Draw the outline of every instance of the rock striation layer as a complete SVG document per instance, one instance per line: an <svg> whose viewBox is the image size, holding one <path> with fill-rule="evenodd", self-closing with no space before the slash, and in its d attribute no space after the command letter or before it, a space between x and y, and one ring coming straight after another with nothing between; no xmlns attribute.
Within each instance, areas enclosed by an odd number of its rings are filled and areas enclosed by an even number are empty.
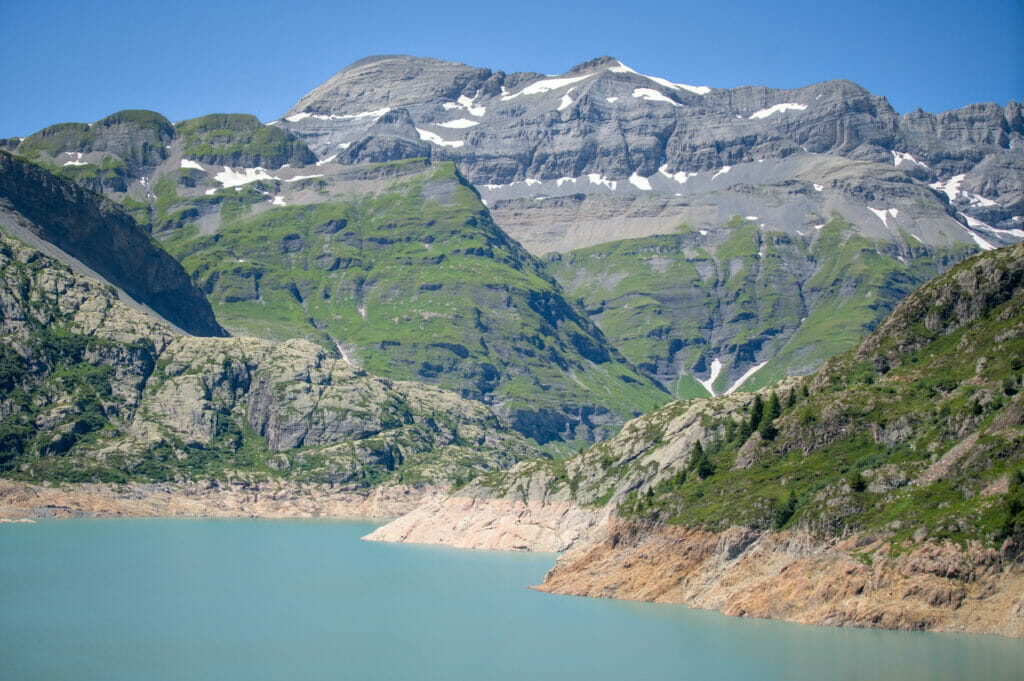
<svg viewBox="0 0 1024 681"><path fill-rule="evenodd" d="M113 203L83 189L73 182L55 176L44 169L0 151L0 225L22 234L27 233L51 244L100 275L106 281L124 291L136 301L149 306L168 321L189 333L201 336L223 336L227 335L217 322L208 302L178 262L151 241L130 216Z"/></svg>

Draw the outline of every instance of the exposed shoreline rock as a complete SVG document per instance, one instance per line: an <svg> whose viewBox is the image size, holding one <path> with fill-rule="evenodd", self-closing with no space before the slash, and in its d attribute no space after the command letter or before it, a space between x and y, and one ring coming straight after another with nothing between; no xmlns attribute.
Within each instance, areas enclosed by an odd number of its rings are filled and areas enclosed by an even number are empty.
<svg viewBox="0 0 1024 681"><path fill-rule="evenodd" d="M999 552L973 542L966 550L952 544L920 543L892 556L887 541L856 537L823 542L802 531L760 532L738 527L719 533L693 528L617 521L610 523L602 539L579 543L562 555L537 590L559 594L682 604L697 608L719 610L725 615L769 618L814 625L989 634L1024 639L1024 565L1004 561Z"/></svg>
<svg viewBox="0 0 1024 681"><path fill-rule="evenodd" d="M201 517L218 518L241 517L278 518L354 518L385 519L399 517L428 500L440 497L447 492L444 488L400 485L357 491L342 491L323 485L302 485L280 482L235 486L206 483L176 484L170 483L148 484L133 483L125 485L81 484L44 487L0 479L0 519L102 517Z"/></svg>
<svg viewBox="0 0 1024 681"><path fill-rule="evenodd" d="M446 498L431 498L411 512L376 530L363 538L372 541L450 545L457 548L553 552L564 551L581 540L600 536L609 519L609 511L605 509L585 509L566 501L529 501L451 496Z"/></svg>

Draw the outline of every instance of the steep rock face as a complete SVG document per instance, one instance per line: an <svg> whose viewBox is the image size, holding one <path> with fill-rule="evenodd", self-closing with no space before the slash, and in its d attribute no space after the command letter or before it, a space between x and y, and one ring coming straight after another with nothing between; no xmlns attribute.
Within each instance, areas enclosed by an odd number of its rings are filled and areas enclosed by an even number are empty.
<svg viewBox="0 0 1024 681"><path fill-rule="evenodd" d="M684 190L690 176L714 178L732 169L773 159L802 158L807 166L821 155L885 164L922 183L932 182L940 190L961 174L966 175L948 198L962 211L1003 230L1018 229L1021 216L1024 127L1019 106L974 105L936 116L919 112L900 117L885 100L848 81L831 81L791 90L749 87L726 90L680 84L636 73L609 56L583 63L560 76L508 74L430 59L386 55L355 63L304 97L276 124L294 131L324 158L362 138L375 119L400 106L410 115L432 158L452 160L481 189L513 236L541 251L562 247L530 234L553 221L542 207L528 221L508 219L515 206L502 204L509 199L613 193L621 203L649 191L671 195ZM791 170L780 169L760 182L776 186L795 177ZM1000 232L972 223L984 238L1000 240ZM878 200L890 198L883 185L870 187ZM633 229L644 230L643 224L630 220ZM398 144L392 153L406 154ZM825 185L818 176L809 181Z"/></svg>
<svg viewBox="0 0 1024 681"><path fill-rule="evenodd" d="M92 124L66 123L49 127L24 139L13 151L32 160L59 168L73 179L98 192L125 192L130 183L167 159L167 149L175 135L174 127L167 119L158 113L142 110L127 110L118 112Z"/></svg>
<svg viewBox="0 0 1024 681"><path fill-rule="evenodd" d="M386 481L447 483L470 474L503 467L537 452L500 422L487 407L435 388L373 377L302 339L280 343L250 338L201 338L177 335L169 326L120 303L111 287L88 280L35 251L4 236L0 253L4 276L0 286L0 386L0 469L6 477L34 480L126 482L213 479L252 482L284 478L294 482L362 487Z"/></svg>
<svg viewBox="0 0 1024 681"><path fill-rule="evenodd" d="M122 289L137 301L150 306L167 320L192 334L208 336L227 335L216 321L209 304L176 260L151 242L131 218L114 204L84 190L73 182L59 178L36 166L5 153L0 153L0 199L4 213L4 224L13 229L24 229L84 263L112 284Z"/></svg>

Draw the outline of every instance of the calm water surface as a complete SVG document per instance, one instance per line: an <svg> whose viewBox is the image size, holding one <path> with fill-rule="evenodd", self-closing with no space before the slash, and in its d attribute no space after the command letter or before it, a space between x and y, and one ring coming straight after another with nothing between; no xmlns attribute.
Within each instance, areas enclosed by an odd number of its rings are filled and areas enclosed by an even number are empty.
<svg viewBox="0 0 1024 681"><path fill-rule="evenodd" d="M358 541L375 526L367 523L291 521L153 520L50 520L30 525L0 525L0 678L111 680L209 679L284 680L355 679L696 679L871 679L1024 679L1024 643L993 637L832 629L736 618L680 607L553 596L523 588L541 582L555 555L470 551Z"/></svg>

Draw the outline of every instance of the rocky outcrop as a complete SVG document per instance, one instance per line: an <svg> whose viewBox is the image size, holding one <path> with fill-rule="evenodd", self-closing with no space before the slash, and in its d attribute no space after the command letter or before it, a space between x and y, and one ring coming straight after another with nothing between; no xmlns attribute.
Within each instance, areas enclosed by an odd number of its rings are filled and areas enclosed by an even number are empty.
<svg viewBox="0 0 1024 681"><path fill-rule="evenodd" d="M279 343L251 338L202 338L176 334L171 327L121 303L110 287L88 280L12 239L0 241L0 339L0 470L26 480L87 481L186 481L204 479L250 483L279 479L359 488L400 479L445 484L537 455L535 449L507 427L484 405L428 385L377 378L303 339Z"/></svg>
<svg viewBox="0 0 1024 681"><path fill-rule="evenodd" d="M995 551L973 544L966 550L951 544L927 543L909 546L893 557L885 543L862 536L827 542L800 532L756 532L738 526L721 533L690 528L617 522L597 541L578 544L560 558L538 589L560 594L687 604L693 607L719 610L727 615L781 619L806 624L975 633L1024 638L1024 570Z"/></svg>
<svg viewBox="0 0 1024 681"><path fill-rule="evenodd" d="M14 231L24 231L51 244L92 270L139 302L150 307L170 322L189 333L201 336L223 336L227 335L217 322L208 302L179 263L153 242L120 207L68 180L58 178L40 167L0 151L0 224Z"/></svg>
<svg viewBox="0 0 1024 681"><path fill-rule="evenodd" d="M461 496L457 493L447 497L430 499L412 511L367 535L364 539L374 541L447 545L459 548L498 550L517 550L552 552L563 551L583 539L599 536L608 519L607 511L600 509L585 509L573 503L564 501L524 501L520 499L498 499Z"/></svg>
<svg viewBox="0 0 1024 681"><path fill-rule="evenodd" d="M189 160L223 166L251 168L261 167L273 170L287 164L298 167L315 162L316 158L306 145L286 130L264 125L254 116L247 114L213 114L184 121L175 125L175 133L181 137L183 156Z"/></svg>
<svg viewBox="0 0 1024 681"><path fill-rule="evenodd" d="M501 223L536 253L604 242L626 230L640 236L658 232L660 222L644 204L642 216L635 213L634 202L640 196L671 204L670 210L704 227L715 202L708 193L737 183L725 174L742 169L771 193L781 193L796 179L822 187L826 198L885 210L895 207L907 218L917 213L914 205L900 202L900 188L879 179L865 161L895 168L903 183L932 184L955 208L1002 230L1019 229L1024 189L1022 183L1024 128L1019 105L980 104L937 115L918 112L900 117L883 98L843 79L789 90L750 86L729 90L681 84L637 73L609 56L584 62L561 76L496 72L438 60L391 55L360 60L305 96L276 124L292 130L324 158L364 138L376 119L399 107L413 122L401 132L375 134L376 159L386 149L397 158L426 152L433 159L452 160L480 188ZM821 158L846 160L846 169L859 175L860 193L832 184L826 174L813 170ZM610 202L615 223L598 227L603 237L571 233L570 226ZM748 212L782 225L793 219L748 199ZM1005 234L974 223L964 223L987 239L1005 243ZM561 197L562 201L534 206L533 198ZM409 147L412 126L425 148ZM576 203L587 208L574 220L567 218ZM855 218L860 226L871 227L868 213ZM692 181L707 185L701 194ZM953 239L957 228L945 223ZM680 192L687 200L671 201Z"/></svg>

